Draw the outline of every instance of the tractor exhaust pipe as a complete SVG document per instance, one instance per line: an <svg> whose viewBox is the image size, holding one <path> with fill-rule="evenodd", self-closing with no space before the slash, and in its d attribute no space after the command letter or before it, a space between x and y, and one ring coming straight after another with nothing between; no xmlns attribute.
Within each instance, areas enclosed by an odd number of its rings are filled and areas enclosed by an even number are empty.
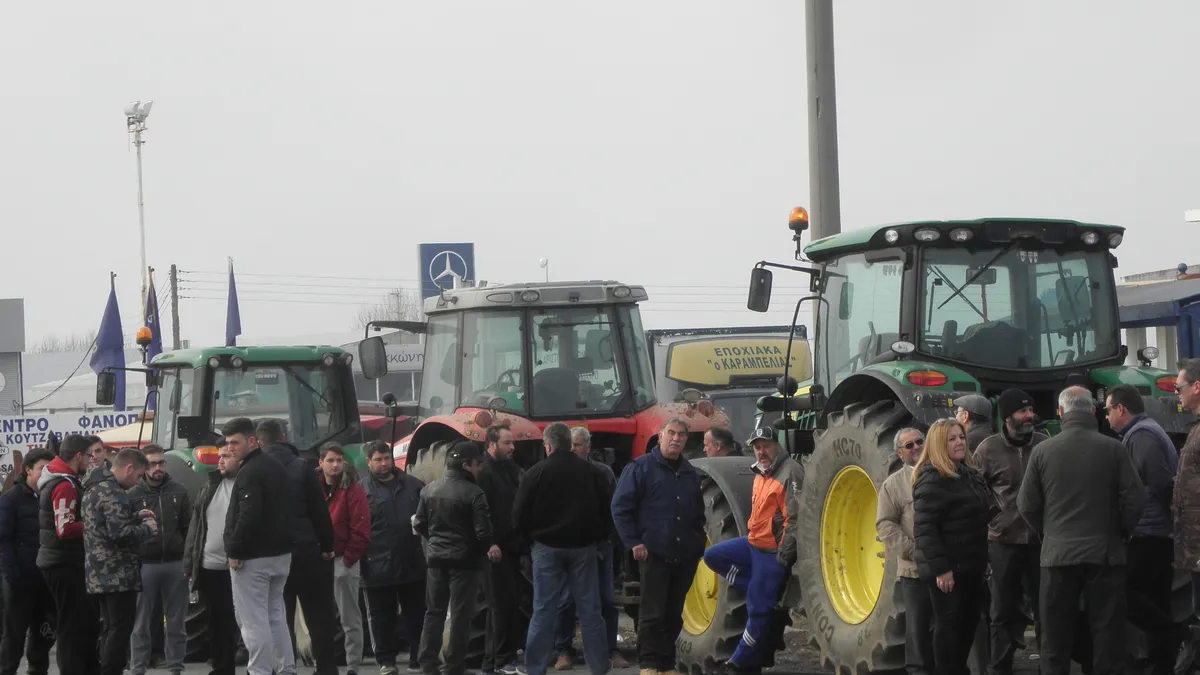
<svg viewBox="0 0 1200 675"><path fill-rule="evenodd" d="M806 29L810 203L812 222L810 241L841 233L834 53L833 0L806 0Z"/></svg>

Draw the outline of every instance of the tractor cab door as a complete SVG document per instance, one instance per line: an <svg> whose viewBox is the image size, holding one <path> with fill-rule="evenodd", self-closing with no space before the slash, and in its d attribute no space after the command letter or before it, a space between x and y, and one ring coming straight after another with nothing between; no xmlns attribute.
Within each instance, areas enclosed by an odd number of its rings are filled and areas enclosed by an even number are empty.
<svg viewBox="0 0 1200 675"><path fill-rule="evenodd" d="M867 365L875 358L889 351L891 345L901 338L901 306L905 264L900 260L869 262L864 254L854 254L827 261L822 270L825 287L823 295L828 301L817 303L816 357L814 364L815 381L823 385L826 391L832 391L838 382Z"/></svg>

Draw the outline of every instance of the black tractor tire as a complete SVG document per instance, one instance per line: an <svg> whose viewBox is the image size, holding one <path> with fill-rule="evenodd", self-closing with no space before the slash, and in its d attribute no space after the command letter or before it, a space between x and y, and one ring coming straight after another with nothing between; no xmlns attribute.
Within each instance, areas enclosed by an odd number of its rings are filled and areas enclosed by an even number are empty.
<svg viewBox="0 0 1200 675"><path fill-rule="evenodd" d="M1172 618L1178 623L1185 623L1195 618L1197 608L1195 606L1191 571L1174 570L1172 590ZM1191 675L1200 670L1200 643L1193 640L1182 645L1178 653L1175 668L1176 675Z"/></svg>
<svg viewBox="0 0 1200 675"><path fill-rule="evenodd" d="M701 561L684 609L684 627L675 643L679 671L691 675L701 675L715 671L732 656L745 629L748 616L745 594L712 571ZM702 489L709 546L746 536L754 474L750 470L752 458L741 457L696 461L695 466L702 474ZM711 615L697 608L706 605L712 609ZM772 643L777 651L783 643ZM773 650L767 661L773 660Z"/></svg>
<svg viewBox="0 0 1200 675"><path fill-rule="evenodd" d="M484 582L481 576L476 603L476 613L471 622L470 640L467 653L466 664L468 668L481 668L486 642L486 631L488 611ZM533 592L531 562L529 556L523 556L520 565L520 573L517 579L517 600L521 615L519 630L517 635L522 636L516 649L524 649L523 637L527 635L527 631L532 611ZM447 626L443 634L443 648L449 639L449 627L450 619L447 615ZM508 664L496 664L497 668Z"/></svg>
<svg viewBox="0 0 1200 675"><path fill-rule="evenodd" d="M421 448L415 451L415 456L411 453L406 460L406 472L420 480L424 483L428 484L444 476L446 472L446 455L449 449L455 441L437 441L427 448Z"/></svg>
<svg viewBox="0 0 1200 675"><path fill-rule="evenodd" d="M911 415L894 399L869 404L855 403L828 415L826 429L814 432L815 448L808 462L799 506L798 555L791 582L799 592L797 611L807 618L812 646L818 650L824 667L839 673L860 673L903 669L905 638L904 604L894 562L885 561L883 546L874 533L878 489L884 480L900 466L892 445L896 432L910 423ZM838 573L831 583L825 576L825 565ZM822 539L827 529L834 538L823 547ZM880 578L878 589L871 589L872 582ZM824 523L826 517L839 522ZM823 562L823 552L831 559Z"/></svg>

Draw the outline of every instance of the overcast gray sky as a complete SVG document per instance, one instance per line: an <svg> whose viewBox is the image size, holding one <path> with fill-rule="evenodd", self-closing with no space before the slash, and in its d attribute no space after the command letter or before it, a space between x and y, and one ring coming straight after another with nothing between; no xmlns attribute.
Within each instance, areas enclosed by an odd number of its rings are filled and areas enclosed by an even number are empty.
<svg viewBox="0 0 1200 675"><path fill-rule="evenodd" d="M29 340L98 328L113 270L127 332L140 324L135 164L121 109L132 99L154 99L144 160L148 256L164 295L170 263L192 272L180 306L184 339L218 344L223 336L226 257L236 258L246 335L288 335L353 330L358 307L398 283L414 287L418 242L474 241L479 278L502 281L540 280L539 257L549 257L552 278L613 278L649 286L648 327L787 323L791 309L779 301L765 317L744 310L747 271L759 258L790 259L787 212L808 202L803 1L560 1L91 3L73 0L55 3L7 3L0 25L5 105L0 106L0 217L6 242L0 296L25 297ZM910 219L1012 215L1063 217L1121 224L1131 229L1119 251L1122 275L1197 261L1195 227L1182 222L1183 209L1200 206L1197 34L1200 2L1008 2L838 0L835 9L843 228ZM807 280L779 275L775 285L799 287Z"/></svg>

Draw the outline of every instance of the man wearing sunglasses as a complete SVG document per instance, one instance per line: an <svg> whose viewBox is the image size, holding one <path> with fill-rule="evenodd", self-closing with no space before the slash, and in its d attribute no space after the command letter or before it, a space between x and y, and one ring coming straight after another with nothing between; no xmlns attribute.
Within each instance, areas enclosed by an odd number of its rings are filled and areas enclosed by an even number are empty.
<svg viewBox="0 0 1200 675"><path fill-rule="evenodd" d="M914 559L912 477L914 466L924 449L924 436L918 429L904 428L896 433L894 446L902 466L888 477L882 485L877 505L877 533L885 545L888 558L896 560L896 570L905 604L906 626L905 661L908 675L928 675L934 672L934 663L931 627L932 623L932 607L928 584L920 580Z"/></svg>
<svg viewBox="0 0 1200 675"><path fill-rule="evenodd" d="M1022 645L1025 628L1037 613L1040 572L1040 539L1018 511L1017 499L1029 460L1035 447L1048 437L1034 430L1036 419L1033 397L1017 388L1002 391L997 403L998 415L1003 423L1000 432L984 440L976 450L974 458L1001 507L1001 511L989 524L989 561L991 572L989 585L991 641L989 675L1012 675L1013 654ZM1026 594L1032 601L1027 613L1023 600ZM1040 636L1040 621L1035 625Z"/></svg>

